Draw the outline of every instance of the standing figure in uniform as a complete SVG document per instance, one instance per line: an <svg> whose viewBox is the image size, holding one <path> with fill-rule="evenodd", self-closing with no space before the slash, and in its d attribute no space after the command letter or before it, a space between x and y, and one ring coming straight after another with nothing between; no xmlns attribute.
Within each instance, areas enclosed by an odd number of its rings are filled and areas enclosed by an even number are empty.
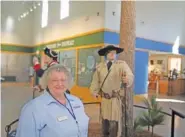
<svg viewBox="0 0 185 137"><path fill-rule="evenodd" d="M46 47L44 50L44 62L47 66L47 68L48 68L53 65L58 64L59 64L57 60L58 56L58 54L54 51L53 51L50 49ZM42 77L43 74L45 70L41 68L41 66L37 57L35 57L33 58L33 62L34 66L33 67L38 77Z"/></svg>
<svg viewBox="0 0 185 137"><path fill-rule="evenodd" d="M122 105L121 99L124 98L124 89L122 88L121 87L123 83L126 83L128 88L132 85L134 77L132 72L128 65L124 61L120 60L116 60L116 54L122 53L124 49L116 47L112 45L108 45L108 46L99 50L98 53L101 56L105 56L106 59L105 62L101 62L97 67L95 73L94 73L90 89L93 95L96 97L99 95L102 97L101 108L100 107L102 120L103 137L121 137L122 127L121 118L123 114L122 113Z"/></svg>

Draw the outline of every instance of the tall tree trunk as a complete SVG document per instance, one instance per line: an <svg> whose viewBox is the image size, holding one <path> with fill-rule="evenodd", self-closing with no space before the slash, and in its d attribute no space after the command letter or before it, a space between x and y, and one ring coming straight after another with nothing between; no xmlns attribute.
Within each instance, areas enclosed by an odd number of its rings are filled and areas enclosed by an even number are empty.
<svg viewBox="0 0 185 137"><path fill-rule="evenodd" d="M135 21L135 1L121 1L121 14L120 33L120 47L124 48L124 53L120 54L119 59L122 60L126 61L126 62L132 70L134 74L134 64L135 46L135 40L136 36L135 35L135 26L136 28ZM120 137L125 137L125 119L126 121L127 132L126 137L131 137L135 136L133 134L133 85L131 88L127 89L126 96L126 119L125 116L125 112L123 109L123 115L122 120L123 124L123 128L122 136ZM123 104L125 104L125 102L123 99Z"/></svg>

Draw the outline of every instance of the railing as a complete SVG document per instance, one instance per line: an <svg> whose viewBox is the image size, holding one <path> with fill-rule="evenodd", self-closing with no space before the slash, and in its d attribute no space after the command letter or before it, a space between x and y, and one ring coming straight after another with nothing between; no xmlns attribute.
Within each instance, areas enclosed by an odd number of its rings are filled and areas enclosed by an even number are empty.
<svg viewBox="0 0 185 137"><path fill-rule="evenodd" d="M183 114L178 112L175 110L171 108L172 112L171 125L171 137L174 137L174 133L175 127L174 129L175 125L175 116L177 116L183 119L185 118L185 114L184 116Z"/></svg>
<svg viewBox="0 0 185 137"><path fill-rule="evenodd" d="M162 111L160 112L166 115L171 117L171 137L174 137L175 125L175 116L177 116L183 119L185 118L185 115L184 115L181 113L171 108L170 108L172 112L172 114L167 113ZM17 119L5 127L5 130L7 134L7 137L9 137L9 133L11 130L11 126L20 120L18 119ZM134 106L134 107L144 109L150 109L148 108L143 106L135 105ZM100 104L100 102L91 102L87 103L84 103L84 105L93 104Z"/></svg>

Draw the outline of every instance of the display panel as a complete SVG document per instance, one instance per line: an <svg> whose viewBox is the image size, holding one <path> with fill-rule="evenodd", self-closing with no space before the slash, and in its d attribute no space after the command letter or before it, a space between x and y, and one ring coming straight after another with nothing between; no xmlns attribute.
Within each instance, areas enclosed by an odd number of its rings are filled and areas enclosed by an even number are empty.
<svg viewBox="0 0 185 137"><path fill-rule="evenodd" d="M60 64L64 65L72 74L73 81L74 83L76 79L75 75L76 77L76 50L69 50L67 51L60 51L59 54L59 60Z"/></svg>
<svg viewBox="0 0 185 137"><path fill-rule="evenodd" d="M87 87L89 87L91 83L93 74L96 67L101 61L101 57L98 54L98 50L101 48L99 47L97 48L80 49L79 48L78 56L79 54L78 59L78 63L79 61L78 68L78 86Z"/></svg>

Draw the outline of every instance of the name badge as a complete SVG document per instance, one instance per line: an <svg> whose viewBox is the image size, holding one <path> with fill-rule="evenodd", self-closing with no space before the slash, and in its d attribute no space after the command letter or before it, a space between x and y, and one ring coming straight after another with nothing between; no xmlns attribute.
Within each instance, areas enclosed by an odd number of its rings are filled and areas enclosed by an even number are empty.
<svg viewBox="0 0 185 137"><path fill-rule="evenodd" d="M68 119L68 117L66 116L60 116L62 117L58 117L57 120L60 122Z"/></svg>
<svg viewBox="0 0 185 137"><path fill-rule="evenodd" d="M74 109L80 108L82 106L78 105L73 106Z"/></svg>

